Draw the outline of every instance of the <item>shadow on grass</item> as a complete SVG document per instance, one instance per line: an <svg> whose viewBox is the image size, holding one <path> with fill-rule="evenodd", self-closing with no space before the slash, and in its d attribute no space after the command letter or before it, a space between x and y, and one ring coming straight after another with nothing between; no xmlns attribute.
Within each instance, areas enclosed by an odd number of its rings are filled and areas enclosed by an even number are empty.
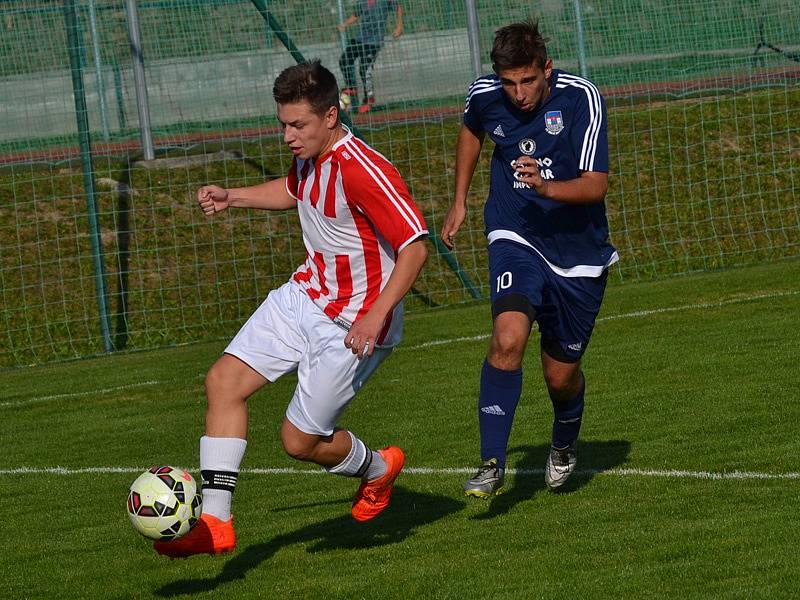
<svg viewBox="0 0 800 600"><path fill-rule="evenodd" d="M462 509L465 503L453 498L414 492L397 486L393 493L391 506L373 521L362 523L355 522L349 514L309 525L295 531L280 535L266 542L252 545L233 555L224 565L221 572L216 577L175 581L153 591L157 596L168 597L211 591L225 585L244 578L249 571L257 568L284 547L300 543L307 544L307 552L314 553L340 549L362 549L398 543L411 536L416 528L432 523Z"/></svg>
<svg viewBox="0 0 800 600"><path fill-rule="evenodd" d="M471 517L477 520L483 520L506 514L519 503L531 499L537 492L546 490L544 479L544 467L550 448L549 444L513 447L509 451L508 467L518 470L512 481L506 481L506 493L491 499L487 512ZM597 474L614 468L624 463L630 451L630 442L622 440L592 441L578 442L578 463L577 470L564 487L557 493L569 494L586 485ZM515 459L517 454L521 454L521 458Z"/></svg>

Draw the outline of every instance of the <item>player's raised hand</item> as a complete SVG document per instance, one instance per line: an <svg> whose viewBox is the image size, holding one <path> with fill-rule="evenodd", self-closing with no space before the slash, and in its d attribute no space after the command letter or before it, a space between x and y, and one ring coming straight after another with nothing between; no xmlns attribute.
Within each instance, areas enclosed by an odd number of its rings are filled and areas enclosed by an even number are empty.
<svg viewBox="0 0 800 600"><path fill-rule="evenodd" d="M458 201L454 201L446 214L441 232L441 238L444 244L451 250L454 248L454 238L466 218L466 207L465 203Z"/></svg>
<svg viewBox="0 0 800 600"><path fill-rule="evenodd" d="M228 190L215 185L207 185L198 189L197 194L198 203L206 216L212 216L216 213L226 210L229 206L229 198Z"/></svg>
<svg viewBox="0 0 800 600"><path fill-rule="evenodd" d="M539 167L535 159L529 156L521 156L512 163L515 170L515 178L520 181L528 184L535 189L541 196L546 196L545 191L547 184L542 177Z"/></svg>

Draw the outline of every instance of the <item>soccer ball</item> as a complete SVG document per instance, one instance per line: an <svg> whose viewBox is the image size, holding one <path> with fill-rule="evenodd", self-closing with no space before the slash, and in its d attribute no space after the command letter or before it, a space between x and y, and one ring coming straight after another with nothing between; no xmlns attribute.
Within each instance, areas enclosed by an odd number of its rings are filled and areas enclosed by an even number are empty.
<svg viewBox="0 0 800 600"><path fill-rule="evenodd" d="M155 466L142 474L131 484L127 502L127 512L132 524L137 531L146 537L157 540L171 540L182 536L189 532L202 513L202 497L197 491L196 482L186 470L169 466Z"/></svg>
<svg viewBox="0 0 800 600"><path fill-rule="evenodd" d="M350 112L352 105L352 99L349 93L342 91L340 95L340 109L344 112Z"/></svg>

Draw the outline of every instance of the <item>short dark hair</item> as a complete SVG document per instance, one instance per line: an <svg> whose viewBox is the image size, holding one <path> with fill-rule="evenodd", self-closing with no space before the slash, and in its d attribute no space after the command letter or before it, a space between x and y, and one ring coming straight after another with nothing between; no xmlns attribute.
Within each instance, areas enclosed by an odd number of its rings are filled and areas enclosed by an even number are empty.
<svg viewBox="0 0 800 600"><path fill-rule="evenodd" d="M320 60L316 59L311 61L294 65L283 70L276 79L273 88L273 97L278 104L286 104L307 101L316 115L322 116L332 107L339 108L339 92L336 79L332 72L322 65Z"/></svg>
<svg viewBox="0 0 800 600"><path fill-rule="evenodd" d="M505 26L496 31L491 56L494 72L498 73L503 70L522 67L534 64L544 70L547 59L546 39L541 35L537 21L526 20Z"/></svg>

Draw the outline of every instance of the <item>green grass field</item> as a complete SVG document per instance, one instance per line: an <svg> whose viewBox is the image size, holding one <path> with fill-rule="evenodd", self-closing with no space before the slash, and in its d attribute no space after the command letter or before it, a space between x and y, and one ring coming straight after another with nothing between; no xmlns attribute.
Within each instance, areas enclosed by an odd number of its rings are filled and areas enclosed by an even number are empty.
<svg viewBox="0 0 800 600"><path fill-rule="evenodd" d="M166 598L181 596L236 598L782 598L797 597L799 532L794 528L800 475L797 424L800 420L797 316L800 312L800 261L790 260L760 266L610 287L585 363L589 389L577 474L566 494L545 492L541 469L547 452L551 414L533 351L526 362L526 382L511 441L510 466L516 468L509 493L488 503L461 497L460 485L477 458L476 393L489 322L486 303L419 312L408 317L405 341L355 401L342 422L374 447L397 442L407 450L407 471L400 477L391 508L372 523L358 525L348 517L355 481L329 475L285 457L276 432L295 382L290 376L252 398L250 444L234 502L239 546L233 555L170 561L157 556L129 525L124 508L127 486L143 468L160 461L189 467L197 474L197 442L202 430L204 372L222 349L224 341L0 372L0 503L4 533L0 538L0 598ZM266 470L296 468L291 474Z"/></svg>

